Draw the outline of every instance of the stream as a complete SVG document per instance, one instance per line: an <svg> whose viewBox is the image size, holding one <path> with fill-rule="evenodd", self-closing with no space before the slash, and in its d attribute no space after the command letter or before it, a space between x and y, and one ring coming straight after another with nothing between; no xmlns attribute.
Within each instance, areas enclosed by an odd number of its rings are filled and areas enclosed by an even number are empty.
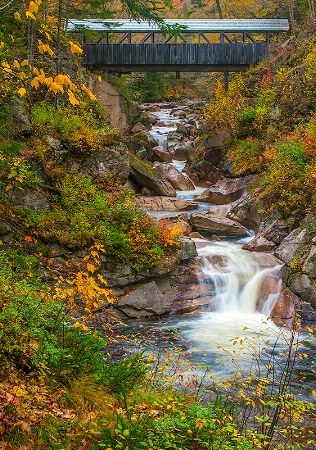
<svg viewBox="0 0 316 450"><path fill-rule="evenodd" d="M170 377L175 376L179 385L207 385L228 379L236 372L245 376L251 372L259 371L261 375L268 371L269 363L272 362L281 376L286 359L282 352L286 353L291 342L300 343L300 352L315 352L315 345L308 338L307 332L299 336L284 328L279 328L268 318L282 287L280 272L281 267L271 253L253 253L242 249L243 245L253 237L251 231L247 238L222 238L218 241L201 238L195 239L200 266L199 273L199 283L206 295L210 296L215 307L211 311L206 309L196 312L179 316L172 316L153 322L146 320L132 322L122 328L121 333L125 351L142 350L147 355L155 354L157 368L163 359L167 368L156 370L160 377L165 369ZM167 148L168 133L174 131L181 119L170 114L170 109L163 109L152 113L159 120L152 128L151 133L162 147ZM304 359L297 358L292 377L292 387L297 393L301 393L302 384L301 377L304 371L304 386L313 389L314 372L312 362L306 366ZM193 191L177 192L177 196L192 202L205 188L197 186ZM185 161L173 161L174 166L180 171L185 167ZM227 205L217 207L217 214L226 215ZM207 211L211 205L200 203L198 211ZM272 290L266 280L272 276L276 281ZM278 380L278 372L274 377ZM168 210L162 214L168 215ZM161 217L161 212L156 215Z"/></svg>

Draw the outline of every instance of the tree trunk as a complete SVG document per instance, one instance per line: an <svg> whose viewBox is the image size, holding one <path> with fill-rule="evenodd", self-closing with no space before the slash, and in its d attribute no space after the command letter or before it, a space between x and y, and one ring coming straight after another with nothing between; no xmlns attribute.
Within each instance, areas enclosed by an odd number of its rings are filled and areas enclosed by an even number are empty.
<svg viewBox="0 0 316 450"><path fill-rule="evenodd" d="M220 20L221 19L223 19L223 15L221 6L220 1L221 0L216 0L216 5L218 12Z"/></svg>
<svg viewBox="0 0 316 450"><path fill-rule="evenodd" d="M314 24L315 22L315 11L314 0L308 0L309 10L311 19Z"/></svg>
<svg viewBox="0 0 316 450"><path fill-rule="evenodd" d="M293 0L289 0L289 13L290 25L292 32L292 34L295 34L295 26L294 11L294 7Z"/></svg>

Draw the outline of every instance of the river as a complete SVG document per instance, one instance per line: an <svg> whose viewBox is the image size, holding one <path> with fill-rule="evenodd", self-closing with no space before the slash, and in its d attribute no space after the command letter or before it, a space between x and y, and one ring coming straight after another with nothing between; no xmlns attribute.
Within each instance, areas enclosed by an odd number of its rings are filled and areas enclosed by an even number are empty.
<svg viewBox="0 0 316 450"><path fill-rule="evenodd" d="M313 387L314 375L314 363L303 355L315 353L315 346L307 333L299 334L285 328L280 328L268 318L282 288L280 273L281 266L270 253L253 253L241 248L253 235L249 231L249 236L243 239L221 238L220 242L204 238L194 239L197 247L199 264L199 282L205 293L213 299L212 303L216 308L168 318L154 322L140 321L130 323L121 330L122 339L119 344L127 353L136 349L144 351L154 367L153 378L167 376L173 379L179 386L193 386L193 390L229 379L236 373L245 378L252 372L253 377L271 376L271 367L274 366L273 383L278 389L279 380L283 379L285 367L288 367L288 355L290 355L291 389L302 395L302 375L304 371L304 397L308 396ZM170 109L163 108L153 114L160 120L152 128L151 133L161 146L167 148L167 133L174 131L180 119L171 115ZM177 196L191 201L205 189L201 187L195 187L194 191L178 192ZM176 168L180 171L184 169L185 161L172 161ZM270 291L266 281L272 275L277 281ZM216 207L217 214L225 215L229 206ZM199 211L205 211L210 208L211 204L199 204Z"/></svg>

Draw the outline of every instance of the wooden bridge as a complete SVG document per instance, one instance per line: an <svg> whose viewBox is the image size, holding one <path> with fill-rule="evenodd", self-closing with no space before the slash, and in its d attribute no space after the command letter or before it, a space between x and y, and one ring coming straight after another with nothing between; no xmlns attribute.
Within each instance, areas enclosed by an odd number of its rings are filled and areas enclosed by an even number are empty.
<svg viewBox="0 0 316 450"><path fill-rule="evenodd" d="M83 63L91 69L125 73L132 72L218 72L241 71L246 69L251 65L257 64L268 56L270 49L271 35L289 31L288 19L216 20L199 19L187 20L165 20L165 27L162 31L157 24L130 20L100 20L69 20L67 27L68 31L81 33L81 36L90 35L83 30L89 30L97 33L98 38L97 42L83 41L84 57ZM174 27L178 27L175 33Z"/></svg>

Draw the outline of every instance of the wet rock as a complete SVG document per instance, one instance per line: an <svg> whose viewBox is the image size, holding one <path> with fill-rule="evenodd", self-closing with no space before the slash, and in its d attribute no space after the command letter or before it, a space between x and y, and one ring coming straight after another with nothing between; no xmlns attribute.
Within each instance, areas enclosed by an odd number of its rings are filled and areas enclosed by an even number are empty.
<svg viewBox="0 0 316 450"><path fill-rule="evenodd" d="M243 249L248 250L254 252L268 252L273 251L276 247L275 243L266 239L259 233L254 237L254 238L242 247Z"/></svg>
<svg viewBox="0 0 316 450"><path fill-rule="evenodd" d="M143 162L137 158L130 154L130 175L134 181L140 185L141 187L145 187L157 194L170 197L176 197L176 191L173 187L170 181L166 178L153 167L152 167L147 163Z"/></svg>
<svg viewBox="0 0 316 450"><path fill-rule="evenodd" d="M190 217L190 221L193 228L199 231L207 231L212 233L216 233L220 235L235 236L245 236L249 235L248 230L240 224L237 223L229 219L208 214L209 213L192 213Z"/></svg>
<svg viewBox="0 0 316 450"><path fill-rule="evenodd" d="M193 182L189 178L185 176L175 168L172 164L162 163L156 162L154 166L158 173L165 179L169 181L175 190L184 191L189 191L195 189Z"/></svg>
<svg viewBox="0 0 316 450"><path fill-rule="evenodd" d="M200 185L202 181L209 181L214 184L218 181L223 174L222 168L223 164L223 160L225 153L225 142L230 136L229 132L224 130L216 134L210 135L205 138L196 140L194 146L194 151L186 166L186 173ZM195 173L196 178L193 178Z"/></svg>
<svg viewBox="0 0 316 450"><path fill-rule="evenodd" d="M178 143L173 146L173 156L175 160L178 160L183 161L187 160L193 150L193 148L192 141L184 140L180 143Z"/></svg>
<svg viewBox="0 0 316 450"><path fill-rule="evenodd" d="M172 158L169 152L165 150L162 146L157 146L153 148L153 151L156 156L157 156L159 161L167 163L172 163Z"/></svg>
<svg viewBox="0 0 316 450"><path fill-rule="evenodd" d="M200 233L196 232L192 232L187 236L190 237L192 239L204 239L204 238Z"/></svg>
<svg viewBox="0 0 316 450"><path fill-rule="evenodd" d="M196 248L195 242L189 238L184 236L181 240L181 261L188 260L195 258L198 254Z"/></svg>
<svg viewBox="0 0 316 450"><path fill-rule="evenodd" d="M255 204L254 199L252 195L245 197L236 203L230 210L227 215L228 218L235 220L239 222L247 228L252 229L256 232L260 231L259 230L261 221L261 217ZM266 237L265 237L268 241L270 240Z"/></svg>
<svg viewBox="0 0 316 450"><path fill-rule="evenodd" d="M270 315L270 317L276 325L281 326L287 325L288 326L292 326L297 319L298 321L298 312L301 301L289 288L285 288L278 297L273 306Z"/></svg>
<svg viewBox="0 0 316 450"><path fill-rule="evenodd" d="M189 202L185 200L179 198L163 196L143 197L139 196L136 198L137 206L144 209L148 211L182 211L196 209L198 206L198 204L193 202Z"/></svg>
<svg viewBox="0 0 316 450"><path fill-rule="evenodd" d="M239 199L247 193L247 187L252 178L251 176L234 179L223 179L218 181L218 182L207 189L198 197L197 196L196 201L209 202L217 205L221 205L231 203Z"/></svg>
<svg viewBox="0 0 316 450"><path fill-rule="evenodd" d="M170 312L170 300L162 294L154 280L137 288L125 296L120 298L115 304L115 307L125 314L128 317L137 319L147 317L160 316Z"/></svg>
<svg viewBox="0 0 316 450"><path fill-rule="evenodd" d="M212 306L214 306L214 298L209 293L210 289L209 286L201 286L198 284L184 284L176 287L172 293L171 302L171 312L174 314L178 314L189 313L200 310L206 307L209 309L213 309Z"/></svg>
<svg viewBox="0 0 316 450"><path fill-rule="evenodd" d="M267 225L262 227L264 228L261 231L262 236L278 245L288 236L289 232L289 227L288 223L284 220L280 219L276 219Z"/></svg>

